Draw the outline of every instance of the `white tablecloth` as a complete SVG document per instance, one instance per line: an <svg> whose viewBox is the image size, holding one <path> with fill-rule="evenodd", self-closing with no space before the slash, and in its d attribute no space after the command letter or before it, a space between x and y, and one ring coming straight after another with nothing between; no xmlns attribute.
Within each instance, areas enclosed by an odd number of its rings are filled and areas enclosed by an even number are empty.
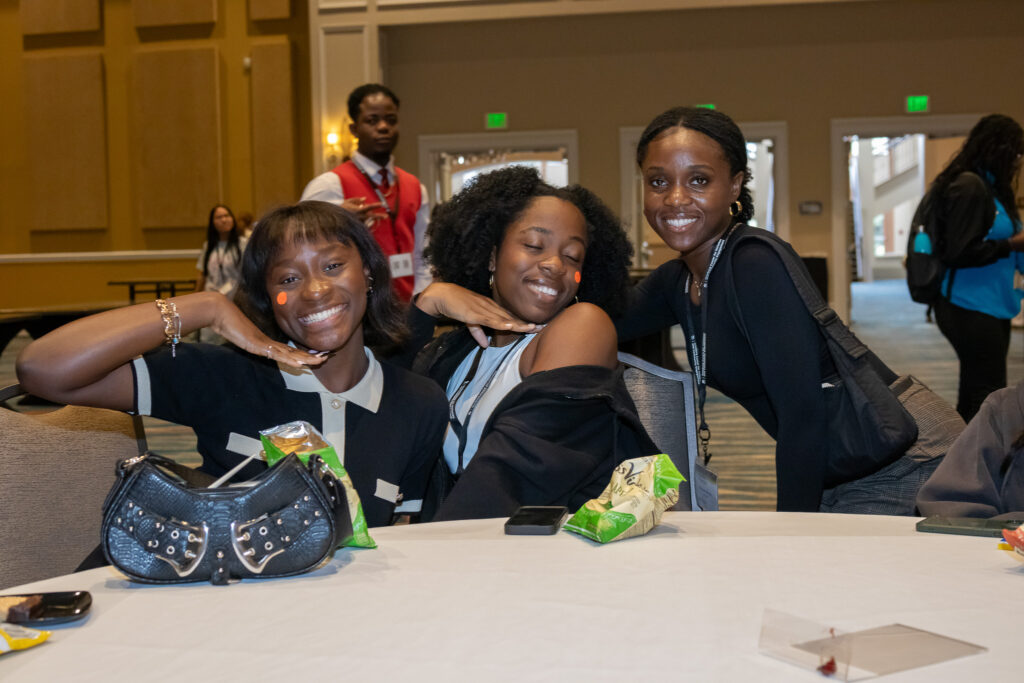
<svg viewBox="0 0 1024 683"><path fill-rule="evenodd" d="M989 652L887 677L885 681L1022 681L1024 564L992 539L915 533L915 519L837 515L723 512L719 513L670 513L649 536L601 546L564 531L553 537L504 536L500 519L376 529L377 550L340 550L329 564L314 573L287 579L248 581L222 588L204 584L158 587L131 584L110 568L56 578L5 592L84 589L93 593L92 614L84 621L56 628L50 641L37 648L0 657L2 681L299 681L325 675L337 680L440 681L811 681L817 676L757 653L763 609L771 608L850 631L897 622L986 646Z"/></svg>

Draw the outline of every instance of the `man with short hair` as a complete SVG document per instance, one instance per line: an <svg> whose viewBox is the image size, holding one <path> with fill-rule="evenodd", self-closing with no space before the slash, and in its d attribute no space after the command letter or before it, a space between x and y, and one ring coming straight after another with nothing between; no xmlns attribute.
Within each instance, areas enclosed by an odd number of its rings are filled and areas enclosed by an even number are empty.
<svg viewBox="0 0 1024 683"><path fill-rule="evenodd" d="M392 154L399 138L399 98L385 86L378 84L365 84L352 91L348 98L347 107L351 118L350 131L358 140L357 150L349 160L312 180L303 191L301 200L319 200L333 203L356 213L368 226L390 262L393 287L399 298L406 302L430 283L431 277L422 256L429 211L426 189L415 176L395 166Z"/></svg>

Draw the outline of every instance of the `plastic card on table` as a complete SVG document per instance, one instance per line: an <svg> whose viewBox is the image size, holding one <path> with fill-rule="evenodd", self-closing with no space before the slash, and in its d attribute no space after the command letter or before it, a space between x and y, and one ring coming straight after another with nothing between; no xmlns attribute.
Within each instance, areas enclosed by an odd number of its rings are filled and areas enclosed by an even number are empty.
<svg viewBox="0 0 1024 683"><path fill-rule="evenodd" d="M858 681L917 668L987 651L987 648L901 624L894 624L848 633L774 610L765 610L759 646L762 653L842 681Z"/></svg>

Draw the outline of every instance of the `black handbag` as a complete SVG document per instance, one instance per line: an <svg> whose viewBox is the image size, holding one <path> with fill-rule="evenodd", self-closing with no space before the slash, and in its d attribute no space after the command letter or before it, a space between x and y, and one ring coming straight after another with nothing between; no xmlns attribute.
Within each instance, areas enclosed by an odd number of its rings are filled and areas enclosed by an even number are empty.
<svg viewBox="0 0 1024 683"><path fill-rule="evenodd" d="M827 488L872 474L901 457L918 437L918 424L893 389L904 384L846 326L835 311L828 306L800 258L790 245L771 233L749 228L737 236L737 242L748 239L754 239L772 248L785 265L795 287L822 334L838 375L823 379L828 422L829 446L824 483ZM738 308L733 312L746 333Z"/></svg>
<svg viewBox="0 0 1024 683"><path fill-rule="evenodd" d="M179 583L209 580L213 584L224 584L232 579L285 576L303 573L319 566L331 557L335 549L352 538L352 524L344 486L318 456L312 455L305 466L293 453L245 485L220 488L194 488L173 473L182 466L158 455L149 453L119 462L116 481L103 506L102 547L107 560L133 580L148 583Z"/></svg>

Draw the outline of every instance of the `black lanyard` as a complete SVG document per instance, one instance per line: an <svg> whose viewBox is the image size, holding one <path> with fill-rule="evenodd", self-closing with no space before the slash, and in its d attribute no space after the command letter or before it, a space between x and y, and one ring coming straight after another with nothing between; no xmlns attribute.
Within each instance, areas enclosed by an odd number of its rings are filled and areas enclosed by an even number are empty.
<svg viewBox="0 0 1024 683"><path fill-rule="evenodd" d="M386 197L381 191L378 185L373 179L353 157L352 163L366 179L377 196L387 213L392 223L395 222L400 204L400 184L396 175L395 182L393 186L395 190L395 199L394 208L391 207ZM380 167L386 172L386 167Z"/></svg>
<svg viewBox="0 0 1024 683"><path fill-rule="evenodd" d="M692 304L690 296L690 289L692 274L688 274L685 285L685 304L691 354L691 361L697 386L699 415L698 437L701 443L704 463L706 466L712 457L708 452L711 434L705 419L704 409L707 389L707 331L708 287L710 275L719 258L734 227L732 225L718 241L714 248L700 288L701 312L701 332L699 346L692 311Z"/></svg>
<svg viewBox="0 0 1024 683"><path fill-rule="evenodd" d="M511 344L473 401L467 414L464 423L459 420L456 414L456 404L474 378L478 370L484 348L478 348L473 361L465 378L449 401L449 419L451 428L458 441L458 462L456 476L462 475L464 468L464 452L468 439L468 427L472 416L479 402L516 347L524 340L526 336L520 336Z"/></svg>

